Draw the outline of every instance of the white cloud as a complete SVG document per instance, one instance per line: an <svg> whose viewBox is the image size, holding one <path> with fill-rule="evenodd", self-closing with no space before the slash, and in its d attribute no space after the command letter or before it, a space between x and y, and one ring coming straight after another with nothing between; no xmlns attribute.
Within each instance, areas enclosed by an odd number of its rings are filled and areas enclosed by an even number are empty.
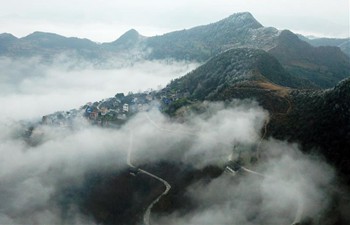
<svg viewBox="0 0 350 225"><path fill-rule="evenodd" d="M56 201L62 186L73 186L79 184L84 180L84 176L92 171L112 171L116 172L127 168L126 159L130 132L133 132L133 164L140 165L167 159L175 163L182 162L202 167L214 163L219 160L214 155L226 155L230 153L230 147L222 150L215 148L215 143L222 142L230 146L239 139L243 142L248 142L256 140L265 116L265 112L253 103L246 104L237 102L226 109L222 103L208 104L208 112L198 118L194 114L187 119L193 121L190 125L175 123L156 111L151 111L150 116L159 127L167 127L171 129L177 129L180 133L179 135L169 132L161 132L147 118L144 113L139 114L130 121L121 129L105 129L89 126L85 123L77 121L72 129L56 127L40 126L35 128L29 142L21 136L25 130L17 123L1 121L0 129L6 131L0 134L0 154L6 156L0 159L0 200L8 204L0 204L0 223L10 222L18 224L27 223L35 223L42 224L48 222L56 224L78 224L82 221L93 223L73 209L70 213L75 216L68 220L61 215L62 209ZM199 147L204 137L212 140L218 136L223 137L213 141L214 146ZM193 130L197 140L192 140L182 132L186 130ZM189 147L179 151L174 151L182 142ZM189 159L185 154L194 151L195 158ZM226 128L231 124L231 129ZM216 122L222 119L222 123ZM212 130L218 131L213 134ZM232 137L228 138L231 133Z"/></svg>
<svg viewBox="0 0 350 225"><path fill-rule="evenodd" d="M240 224L244 225L265 224L292 224L306 218L321 218L331 199L329 188L334 180L334 172L331 167L318 158L308 156L300 152L296 146L273 140L269 140L264 147L264 152L271 155L260 163L258 163L254 169L265 175L264 178L249 173L242 176L237 176L233 177L229 174L225 174L207 183L198 182L187 189L187 194L195 203L197 207L191 211L181 215L176 212L166 216L158 217L158 223L167 225L184 224Z"/></svg>
<svg viewBox="0 0 350 225"><path fill-rule="evenodd" d="M83 215L75 208L73 199L68 208L70 219L65 218L57 201L62 185L70 186L83 183L85 175L93 171L119 171L127 168L127 151L129 147L130 133L133 133L132 163L137 166L152 165L165 160L201 169L209 165L221 165L225 163L234 146L254 146L260 139L259 134L267 116L266 112L253 101L235 101L229 104L219 103L204 103L201 107L206 109L203 114L187 113L183 119L186 123L178 123L156 111L138 114L120 129L104 129L97 127L87 126L85 122L78 121L73 129L41 126L35 129L30 142L37 145L29 145L21 136L23 127L14 122L0 123L0 129L5 131L0 134L0 154L4 156L0 160L0 200L9 204L0 204L0 223L24 223L43 224L49 222L55 224L93 224L94 221ZM302 214L313 218L328 206L329 194L324 188L332 183L334 176L332 168L322 161L301 153L296 145L270 140L263 143L264 160L255 165L254 169L266 175L265 179L249 174L233 179L228 174L224 174L204 185L200 182L187 188L188 195L198 208L188 211L186 215L179 216L176 212L170 215L159 218L155 215L151 216L161 224L289 224L297 217L302 204ZM250 154L254 154L254 148L252 148ZM34 97L29 103L35 102Z"/></svg>
<svg viewBox="0 0 350 225"><path fill-rule="evenodd" d="M0 104L6 108L2 117L8 119L28 119L42 116L60 110L67 110L81 106L87 102L100 100L109 97L113 97L116 93L134 91L132 92L145 91L151 88L156 89L160 86L166 85L170 80L183 75L195 68L198 65L184 62L178 62L144 61L116 68L102 69L94 69L91 65L83 63L83 67L75 70L69 70L71 64L57 63L51 67L40 64L37 59L13 61L3 57L0 61L0 66L2 70L0 73ZM118 61L112 63L118 63Z"/></svg>

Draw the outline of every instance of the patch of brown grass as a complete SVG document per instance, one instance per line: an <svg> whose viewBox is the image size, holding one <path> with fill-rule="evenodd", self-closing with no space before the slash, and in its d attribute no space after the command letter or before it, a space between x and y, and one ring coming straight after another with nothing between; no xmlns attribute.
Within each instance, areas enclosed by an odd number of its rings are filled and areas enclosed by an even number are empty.
<svg viewBox="0 0 350 225"><path fill-rule="evenodd" d="M289 95L290 89L286 87L280 86L276 84L268 82L259 82L259 84L258 84L261 88L270 90L275 91L276 91L276 94L281 97L285 97Z"/></svg>

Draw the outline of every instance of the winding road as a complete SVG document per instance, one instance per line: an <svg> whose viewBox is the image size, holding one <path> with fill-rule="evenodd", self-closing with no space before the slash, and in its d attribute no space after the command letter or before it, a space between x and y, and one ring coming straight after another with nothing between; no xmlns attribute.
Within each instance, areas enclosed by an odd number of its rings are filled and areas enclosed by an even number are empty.
<svg viewBox="0 0 350 225"><path fill-rule="evenodd" d="M164 196L170 191L171 187L171 186L168 182L161 178L144 170L140 169L139 168L140 173L143 173L156 179L164 184L166 188L163 193L156 198L147 208L145 213L144 214L143 220L146 225L150 225L150 217L151 211L154 205Z"/></svg>
<svg viewBox="0 0 350 225"><path fill-rule="evenodd" d="M171 188L171 186L168 182L161 178L153 174L141 169L138 169L139 172L147 175L161 182L165 187L164 192L157 197L147 208L144 214L143 219L145 225L150 225L150 217L151 211L154 205L164 196L168 193ZM291 225L295 225L299 224L302 218L303 210L303 202L301 196L298 196L297 201L297 211L294 219ZM185 134L193 136L197 136L195 134L183 131L177 131L173 130L165 129L161 127L149 117L149 116L146 112L146 116L149 122L155 127L160 130L173 133L178 133ZM131 131L130 133L129 146L128 150L127 163L130 167L137 169L131 162L131 157L133 145L133 135ZM272 178L261 173L254 171L243 166L240 166L241 169L246 172L263 178ZM261 140L263 139L266 134L266 127L269 121L265 122L265 131ZM227 166L229 172L233 174L235 173L233 169ZM288 99L289 107L286 114L290 112L291 106L290 102Z"/></svg>
<svg viewBox="0 0 350 225"><path fill-rule="evenodd" d="M261 150L261 145L266 136L267 132L267 127L270 122L270 118L268 118L265 120L264 127L264 132L257 146L257 152L256 154L258 160L260 158ZM287 102L288 106L287 111L283 113L277 113L275 114L280 114L285 115L289 114L292 109L292 103L290 99L285 95L289 95L287 94L282 94L281 97ZM272 111L272 115L274 114Z"/></svg>
<svg viewBox="0 0 350 225"><path fill-rule="evenodd" d="M132 164L131 159L132 152L133 148L133 135L132 131L130 131L129 140L129 146L127 156L127 165L132 168L137 169L139 173L142 173L151 177L161 182L165 187L165 189L163 193L162 193L154 200L152 202L147 208L145 212L143 217L143 221L145 225L150 225L150 217L151 211L154 205L164 196L170 191L171 187L171 186L168 182L161 178L149 172L142 169L136 167Z"/></svg>
<svg viewBox="0 0 350 225"><path fill-rule="evenodd" d="M266 136L267 132L267 127L270 121L270 120L271 119L267 118L264 123L264 132L261 138L260 139L258 144L257 147L256 155L257 159L260 159L261 149L261 145L263 141Z"/></svg>

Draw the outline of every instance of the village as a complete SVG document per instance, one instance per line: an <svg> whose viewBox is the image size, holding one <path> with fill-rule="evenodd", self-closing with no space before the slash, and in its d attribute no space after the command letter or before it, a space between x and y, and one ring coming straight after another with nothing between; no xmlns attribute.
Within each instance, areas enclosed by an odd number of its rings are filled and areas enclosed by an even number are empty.
<svg viewBox="0 0 350 225"><path fill-rule="evenodd" d="M165 88L159 92L154 91L139 93L130 93L126 95L123 93L118 93L113 97L102 100L98 102L89 102L78 109L73 109L69 111L61 111L48 115L42 117L42 124L49 125L66 127L73 126L74 121L78 118L84 119L93 125L104 127L118 127L126 122L132 116L139 112L148 111L152 108L157 108L164 113L174 102L182 101L183 95L170 91Z"/></svg>

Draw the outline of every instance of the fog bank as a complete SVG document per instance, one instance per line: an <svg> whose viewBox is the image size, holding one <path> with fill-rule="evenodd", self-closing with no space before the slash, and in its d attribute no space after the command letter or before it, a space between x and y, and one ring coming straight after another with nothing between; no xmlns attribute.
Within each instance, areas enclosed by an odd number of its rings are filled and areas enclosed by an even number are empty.
<svg viewBox="0 0 350 225"><path fill-rule="evenodd" d="M142 61L135 63L120 63L117 58L108 69L96 69L92 64L85 62L80 62L77 69L71 67L75 59L68 61L70 59L58 60L52 65L46 65L41 63L39 59L34 58L29 60L25 59L14 61L8 58L0 58L0 104L5 108L2 118L17 120L22 119L33 119L56 111L67 110L81 106L90 101L94 101L113 96L117 93L123 92L123 93L143 91L154 89L158 89L166 85L171 80L183 75L197 67L197 64L185 62L146 61Z"/></svg>

